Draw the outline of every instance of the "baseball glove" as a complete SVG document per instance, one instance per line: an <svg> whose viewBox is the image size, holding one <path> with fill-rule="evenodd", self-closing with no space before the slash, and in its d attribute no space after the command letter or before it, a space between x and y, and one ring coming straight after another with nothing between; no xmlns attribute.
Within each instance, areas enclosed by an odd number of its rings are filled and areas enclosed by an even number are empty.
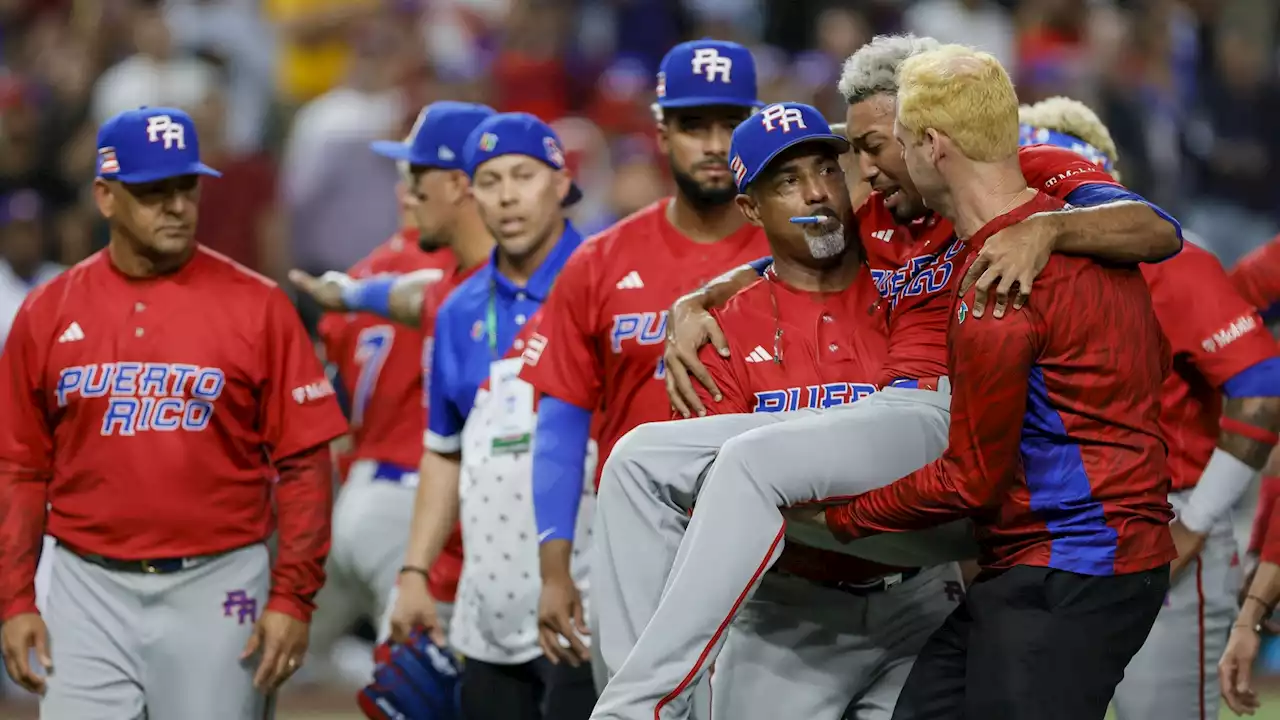
<svg viewBox="0 0 1280 720"><path fill-rule="evenodd" d="M435 645L425 633L415 631L409 643L391 647L389 653L379 653L381 660L375 670L373 683L361 690L357 698L358 704L366 717L372 720L459 720L460 666L452 653Z"/></svg>

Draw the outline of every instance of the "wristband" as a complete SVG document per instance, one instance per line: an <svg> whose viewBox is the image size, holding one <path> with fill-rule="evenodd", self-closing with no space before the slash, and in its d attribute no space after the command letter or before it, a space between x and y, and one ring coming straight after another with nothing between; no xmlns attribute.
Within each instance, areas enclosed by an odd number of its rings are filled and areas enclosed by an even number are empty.
<svg viewBox="0 0 1280 720"><path fill-rule="evenodd" d="M1280 434L1230 417L1222 416L1220 420L1220 431L1238 435L1271 446L1280 445Z"/></svg>
<svg viewBox="0 0 1280 720"><path fill-rule="evenodd" d="M398 570L398 575L402 575L408 573L417 574L421 575L424 579L429 579L429 573L427 569L415 566L403 566Z"/></svg>
<svg viewBox="0 0 1280 720"><path fill-rule="evenodd" d="M344 287L342 291L342 300L347 309L354 312L370 312L387 318L390 314L390 300L392 287L397 279L397 275L383 274L352 282Z"/></svg>
<svg viewBox="0 0 1280 720"><path fill-rule="evenodd" d="M1246 594L1245 599L1247 600L1251 599L1258 603L1267 611L1265 616L1269 616L1274 610L1274 604L1267 602L1257 595L1251 594Z"/></svg>

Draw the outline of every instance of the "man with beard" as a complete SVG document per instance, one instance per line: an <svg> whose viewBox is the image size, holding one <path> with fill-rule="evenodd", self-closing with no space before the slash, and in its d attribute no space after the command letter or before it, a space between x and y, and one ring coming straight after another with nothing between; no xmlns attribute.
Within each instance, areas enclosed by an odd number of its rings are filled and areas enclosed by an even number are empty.
<svg viewBox="0 0 1280 720"><path fill-rule="evenodd" d="M747 222L732 202L737 194L727 158L733 128L757 108L755 66L749 50L735 43L701 40L678 45L664 57L658 77L656 107L660 145L668 158L678 189L676 195L651 205L585 242L565 266L548 300L538 332L532 337L521 376L540 393L533 472L533 490L540 545L543 589L539 612L541 641L547 657L573 664L590 660L584 609L570 575L570 560L575 551L573 532L584 485L583 468L594 416L597 412L599 455L603 460L623 433L643 423L670 419L670 410L664 390L661 351L666 329L666 309L673 300L729 269L767 253L767 242L761 230ZM581 537L576 551L585 549Z"/></svg>
<svg viewBox="0 0 1280 720"><path fill-rule="evenodd" d="M329 312L318 327L330 359L336 363L349 397L353 447L347 481L335 505L333 550L330 559L331 583L325 590L329 617L322 626L329 636L340 630L342 617L362 610L383 621L379 640L387 636L385 617L391 605L410 523L424 428L423 347L430 339L433 313L451 289L485 263L494 242L480 219L461 160L468 134L495 111L485 106L443 100L423 108L408 140L373 143L374 152L407 165L403 200L416 226L416 246L408 233L398 234L346 273L330 273L318 280L296 270L290 278ZM457 532L426 580L446 624L455 595L462 562L461 536ZM321 632L319 648L334 639Z"/></svg>
<svg viewBox="0 0 1280 720"><path fill-rule="evenodd" d="M937 46L936 40L908 37L879 37L847 61L840 90L850 104L848 132L864 176L876 190L859 209L859 230L889 310L890 354L878 380L885 389L855 403L830 408L695 419L638 427L620 441L604 471L598 508L596 572L613 572L593 585L603 626L624 635L612 642L635 644L605 690L593 716L598 719L681 718L688 712L687 690L703 676L718 653L734 616L780 553L786 528L780 508L834 500L892 482L937 458L948 444L950 382L946 375L946 326L951 314L950 301L968 254L945 220L927 211L907 176L893 133L897 68L908 56ZM1163 259L1180 248L1179 228L1169 217L1116 184L1099 168L1070 151L1043 147L1024 149L1023 154L1058 154L1059 160L1042 165L1050 176L1036 178L1032 185L1062 195L1085 189L1082 202L1105 205L1034 217L987 241L974 266L1017 278L1028 264L1032 279L1044 265L1017 259L1025 252L1037 259L1049 250L1092 254L1118 263ZM924 543L913 534L858 541L846 550L874 561L922 567L957 557L953 541ZM739 279L683 303L694 308L718 306L737 289L754 280L747 269ZM1004 314L997 287L996 316ZM698 511L686 517L695 497ZM745 432L743 418L755 423Z"/></svg>

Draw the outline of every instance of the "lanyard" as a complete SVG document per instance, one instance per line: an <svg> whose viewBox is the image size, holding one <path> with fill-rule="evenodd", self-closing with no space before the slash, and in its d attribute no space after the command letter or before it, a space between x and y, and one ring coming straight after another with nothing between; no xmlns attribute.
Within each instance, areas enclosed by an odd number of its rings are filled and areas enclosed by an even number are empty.
<svg viewBox="0 0 1280 720"><path fill-rule="evenodd" d="M492 359L497 360L498 356L497 342L496 281L491 278L489 284L489 291L485 317L485 330L488 344Z"/></svg>

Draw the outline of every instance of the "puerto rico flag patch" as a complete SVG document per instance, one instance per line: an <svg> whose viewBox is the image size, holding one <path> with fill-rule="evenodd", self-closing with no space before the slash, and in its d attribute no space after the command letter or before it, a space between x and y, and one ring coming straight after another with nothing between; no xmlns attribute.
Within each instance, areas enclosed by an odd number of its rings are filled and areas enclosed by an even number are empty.
<svg viewBox="0 0 1280 720"><path fill-rule="evenodd" d="M99 174L114 174L119 173L120 169L115 150L113 147L105 147L98 150L98 170Z"/></svg>

